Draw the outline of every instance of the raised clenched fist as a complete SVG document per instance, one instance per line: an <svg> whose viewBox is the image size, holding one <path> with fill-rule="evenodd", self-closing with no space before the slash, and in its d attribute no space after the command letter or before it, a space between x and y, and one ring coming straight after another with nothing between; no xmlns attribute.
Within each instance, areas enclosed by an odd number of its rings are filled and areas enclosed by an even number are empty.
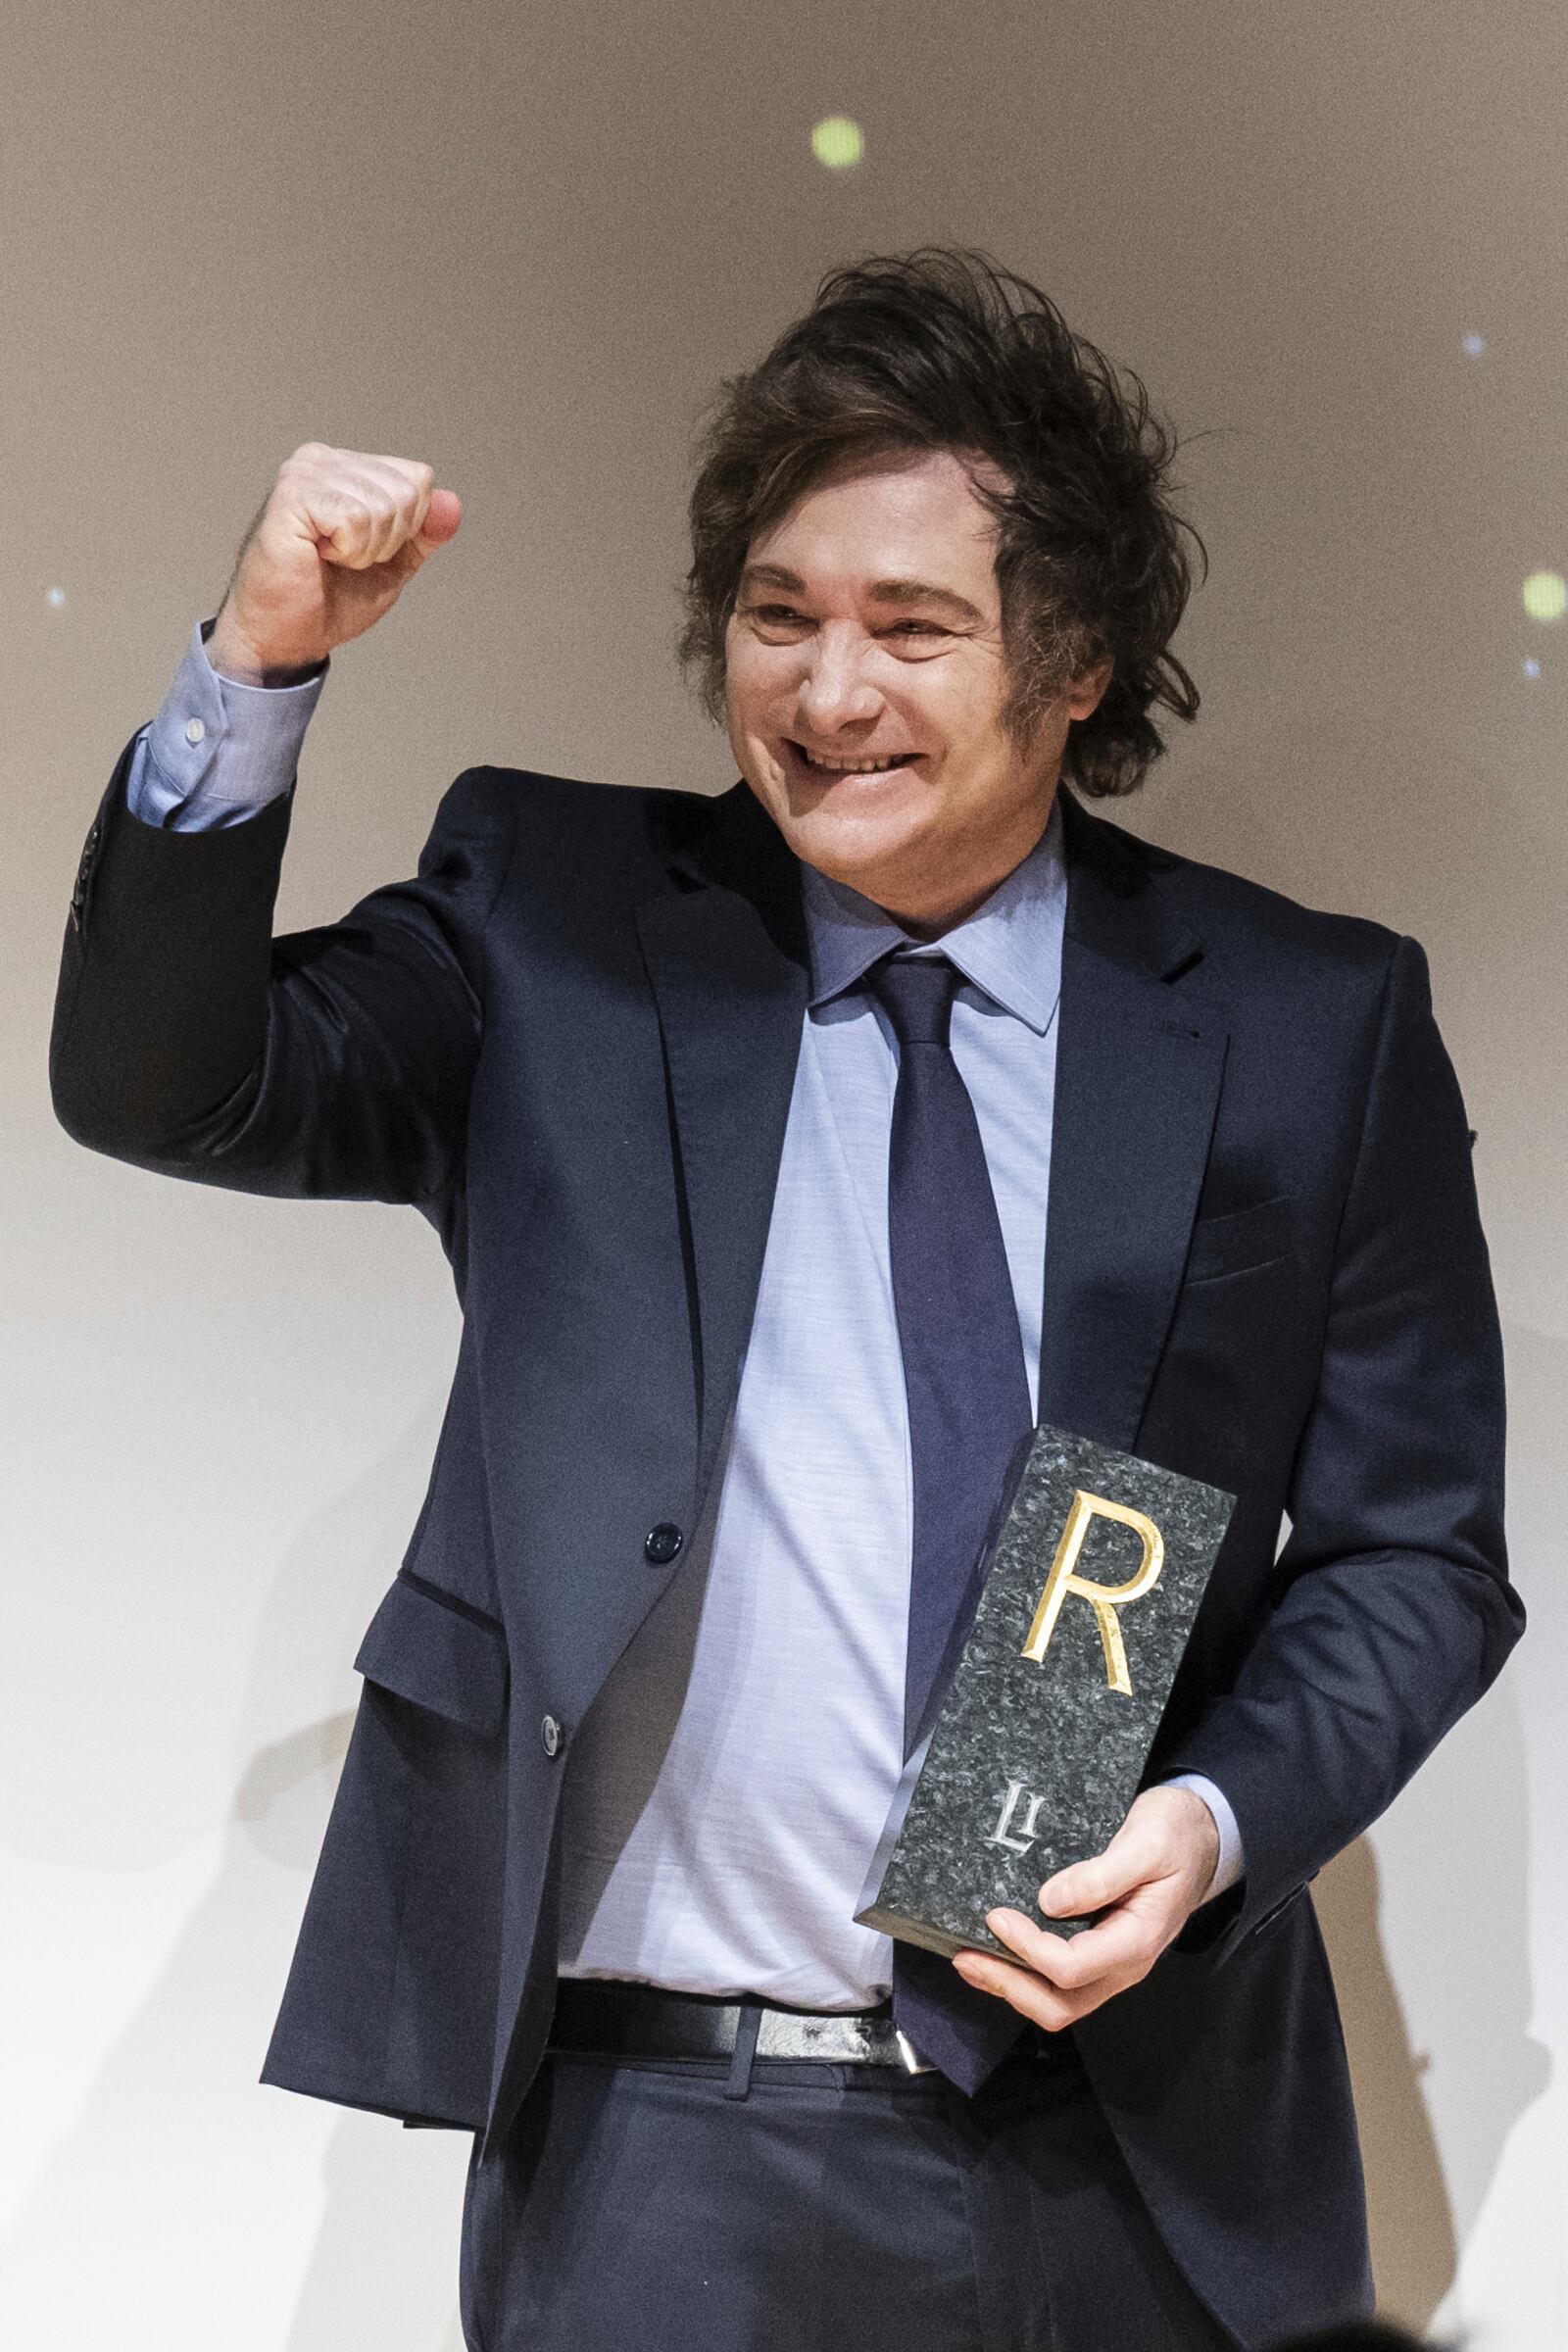
<svg viewBox="0 0 1568 2352"><path fill-rule="evenodd" d="M457 494L434 486L433 468L424 464L306 442L284 461L271 491L247 531L206 654L214 667L231 676L263 683L318 662L337 646L363 634L384 615L426 558L455 534L463 516Z"/></svg>

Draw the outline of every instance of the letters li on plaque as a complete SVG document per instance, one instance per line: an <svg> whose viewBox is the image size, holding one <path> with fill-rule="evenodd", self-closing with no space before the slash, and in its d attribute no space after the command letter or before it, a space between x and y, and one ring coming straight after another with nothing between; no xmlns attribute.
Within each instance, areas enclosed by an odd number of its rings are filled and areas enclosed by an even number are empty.
<svg viewBox="0 0 1568 2352"><path fill-rule="evenodd" d="M858 1922L947 1955L968 1946L1010 1956L986 1926L986 1912L1004 1904L1038 1922L1038 1888L1055 1870L1102 1851L1119 1827L1137 1789L1234 1502L1228 1494L1079 1437L1042 1426L1010 1479L975 1573L985 1581L956 1666L937 1690L862 1889ZM1054 1931L1072 1935L1088 1921L1055 1921Z"/></svg>

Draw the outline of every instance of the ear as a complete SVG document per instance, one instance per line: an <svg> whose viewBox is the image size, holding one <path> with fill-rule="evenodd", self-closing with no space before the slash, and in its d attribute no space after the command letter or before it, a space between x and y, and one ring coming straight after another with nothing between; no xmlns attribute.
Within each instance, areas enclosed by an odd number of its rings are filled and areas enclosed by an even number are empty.
<svg viewBox="0 0 1568 2352"><path fill-rule="evenodd" d="M1065 707L1070 720L1081 720L1091 715L1103 696L1112 674L1113 662L1107 658L1068 685L1064 699Z"/></svg>

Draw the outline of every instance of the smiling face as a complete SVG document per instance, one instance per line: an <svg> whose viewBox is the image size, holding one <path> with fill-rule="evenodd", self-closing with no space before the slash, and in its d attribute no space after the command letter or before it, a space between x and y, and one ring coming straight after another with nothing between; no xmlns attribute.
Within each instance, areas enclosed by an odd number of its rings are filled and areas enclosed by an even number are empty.
<svg viewBox="0 0 1568 2352"><path fill-rule="evenodd" d="M956 455L934 452L857 462L804 494L776 523L753 538L726 634L726 703L730 742L741 773L800 858L872 899L918 936L933 937L972 911L1036 845L1049 816L1070 721L1092 712L1109 677L1108 663L1067 687L1044 713L1024 750L1002 723L1011 682L1004 658L994 519Z"/></svg>

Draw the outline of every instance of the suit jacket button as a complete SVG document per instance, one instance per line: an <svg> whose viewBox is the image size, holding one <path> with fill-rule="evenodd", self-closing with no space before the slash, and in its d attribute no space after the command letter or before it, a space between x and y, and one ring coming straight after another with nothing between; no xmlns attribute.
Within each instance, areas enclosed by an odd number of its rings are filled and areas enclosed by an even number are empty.
<svg viewBox="0 0 1568 2352"><path fill-rule="evenodd" d="M546 1754L554 1758L561 1746L561 1727L553 1715L546 1714L543 1719L541 1729L542 1743Z"/></svg>
<svg viewBox="0 0 1568 2352"><path fill-rule="evenodd" d="M681 1529L675 1524L666 1522L656 1525L647 1536L644 1548L647 1561L659 1566L666 1565L675 1558L683 1546L684 1537Z"/></svg>

